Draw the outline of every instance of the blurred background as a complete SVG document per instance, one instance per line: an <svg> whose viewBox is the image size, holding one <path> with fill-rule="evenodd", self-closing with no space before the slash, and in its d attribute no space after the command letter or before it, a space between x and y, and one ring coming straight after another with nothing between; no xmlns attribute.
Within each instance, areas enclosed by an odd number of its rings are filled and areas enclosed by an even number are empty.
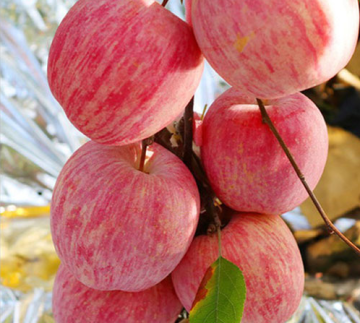
<svg viewBox="0 0 360 323"><path fill-rule="evenodd" d="M47 58L52 38L58 25L75 0L2 0L0 6L0 82L1 151L0 222L1 235L0 272L1 283L0 312L0 322L19 322L23 323L53 322L51 314L51 290L55 274L60 263L53 246L49 226L49 213L52 190L61 168L74 151L88 140L70 124L60 106L52 96L47 84L46 75ZM315 191L325 210L341 231L360 247L360 49L359 44L350 64L335 77L326 83L305 92L320 108L328 124L330 145L328 161L322 178ZM290 322L360 323L360 262L355 253L336 236L329 236L320 217L310 201L306 201L302 206L282 216L292 230L301 250L307 274L304 297L299 309ZM206 104L210 105L227 87L226 83L207 65L204 76L195 98L195 110L201 112ZM179 0L171 0L166 7L180 17L184 18L184 9Z"/></svg>

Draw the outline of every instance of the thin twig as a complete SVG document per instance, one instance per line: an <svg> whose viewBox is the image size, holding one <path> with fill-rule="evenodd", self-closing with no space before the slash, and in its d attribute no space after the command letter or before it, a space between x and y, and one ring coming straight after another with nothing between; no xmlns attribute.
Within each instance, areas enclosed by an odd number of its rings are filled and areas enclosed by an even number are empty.
<svg viewBox="0 0 360 323"><path fill-rule="evenodd" d="M263 102L259 99L256 99L261 112L262 118L263 123L267 124L279 143L285 153L296 173L305 188L311 199L321 216L325 223L330 234L336 233L343 241L347 244L360 256L360 249L338 230L328 217L314 194L307 183L305 177L299 168L287 146L274 125L271 120L267 112Z"/></svg>
<svg viewBox="0 0 360 323"><path fill-rule="evenodd" d="M164 8L166 6L169 0L163 0L162 5Z"/></svg>
<svg viewBox="0 0 360 323"><path fill-rule="evenodd" d="M144 171L144 167L146 156L147 147L153 143L154 141L154 136L152 136L143 140L142 141L142 149L141 154L139 167L139 171L143 172Z"/></svg>

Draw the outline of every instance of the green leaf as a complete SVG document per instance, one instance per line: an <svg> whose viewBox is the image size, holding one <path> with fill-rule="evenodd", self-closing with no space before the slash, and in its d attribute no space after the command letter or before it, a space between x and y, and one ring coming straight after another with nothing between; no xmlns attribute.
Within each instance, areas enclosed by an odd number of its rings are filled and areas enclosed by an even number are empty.
<svg viewBox="0 0 360 323"><path fill-rule="evenodd" d="M246 289L244 277L240 269L234 264L220 256L208 269L200 285L190 313L190 323L239 323L242 317L246 295Z"/></svg>

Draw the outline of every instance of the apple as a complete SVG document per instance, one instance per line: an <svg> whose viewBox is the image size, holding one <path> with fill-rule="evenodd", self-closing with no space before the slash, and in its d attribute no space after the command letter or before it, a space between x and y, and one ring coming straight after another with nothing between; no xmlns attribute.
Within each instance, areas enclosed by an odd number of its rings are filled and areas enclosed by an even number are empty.
<svg viewBox="0 0 360 323"><path fill-rule="evenodd" d="M52 301L53 305L53 314L57 323L130 323L149 322L166 323L175 322L182 308L182 306L175 293L171 280L169 276L158 284L146 290L136 293L132 292L114 291L101 291L92 289L84 285L76 279L64 265L60 265L54 284Z"/></svg>
<svg viewBox="0 0 360 323"><path fill-rule="evenodd" d="M179 158L161 146L155 143L147 149L147 159L143 171L138 171L141 151L140 144L132 144L124 146L106 146L90 141L75 152L62 169L55 186L51 206L51 228L54 245L60 259L77 279L90 288L101 290L141 291L155 285L165 278L178 264L188 248L194 235L198 221L200 204L198 191L196 183L190 172Z"/></svg>
<svg viewBox="0 0 360 323"><path fill-rule="evenodd" d="M191 26L192 26L191 16L192 0L185 0L185 19L187 23Z"/></svg>
<svg viewBox="0 0 360 323"><path fill-rule="evenodd" d="M97 142L108 145L123 145L135 142L148 137L165 127L181 113L193 95L200 81L203 69L203 58L195 40L191 27L153 0L80 0L70 10L58 28L50 49L48 65L48 80L52 92L65 111L70 121L84 134Z"/></svg>
<svg viewBox="0 0 360 323"><path fill-rule="evenodd" d="M237 89L231 88L220 96L212 105L205 116L201 129L202 137L201 156L204 168L214 191L222 202L235 210L249 212L276 214L280 214L291 210L300 204L308 197L307 193L285 154L267 124L263 124L260 110L256 103L255 98L246 95ZM267 112L293 155L299 167L302 171L311 189L315 187L321 176L326 162L328 147L328 139L326 125L322 116L317 107L304 95L298 93L282 98L265 101Z"/></svg>
<svg viewBox="0 0 360 323"><path fill-rule="evenodd" d="M205 57L213 68L231 85L247 91L254 96L264 99L279 98L315 86L328 80L341 70L351 58L357 44L359 25L359 9L357 0L288 0L284 1L272 0L192 0L192 25L198 43Z"/></svg>
<svg viewBox="0 0 360 323"><path fill-rule="evenodd" d="M222 255L240 268L244 276L247 291L242 323L284 323L294 312L300 303L304 284L304 274L301 256L295 240L287 226L279 216L273 215L265 215L246 213L234 215L222 232ZM185 256L172 274L173 283L177 294L181 302L188 311L192 308L196 293L207 269L218 258L218 247L217 234L208 236L196 236Z"/></svg>

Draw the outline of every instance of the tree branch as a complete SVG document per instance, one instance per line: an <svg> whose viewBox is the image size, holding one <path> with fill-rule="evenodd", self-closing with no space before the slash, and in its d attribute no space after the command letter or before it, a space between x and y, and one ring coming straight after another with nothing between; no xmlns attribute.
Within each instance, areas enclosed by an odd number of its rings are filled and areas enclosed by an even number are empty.
<svg viewBox="0 0 360 323"><path fill-rule="evenodd" d="M161 4L164 8L166 6L169 0L163 0L162 4Z"/></svg>
<svg viewBox="0 0 360 323"><path fill-rule="evenodd" d="M194 152L193 149L193 119L194 97L192 97L185 109L183 119L184 123L183 144L184 142L183 151L183 160L185 164L197 180L198 185L202 187L202 191L206 192L206 205L205 207L213 219L213 228L209 229L210 233L217 232L219 240L219 252L221 256L220 238L221 234L221 207L215 205L216 195L213 190L202 167L201 162Z"/></svg>
<svg viewBox="0 0 360 323"><path fill-rule="evenodd" d="M321 216L325 223L330 234L336 233L338 236L360 256L360 249L341 233L331 221L328 217L314 194L307 183L305 177L300 170L287 146L274 125L271 120L267 112L263 102L259 99L256 99L261 112L262 118L263 123L267 124L279 143L285 153L296 173L305 188L311 199Z"/></svg>
<svg viewBox="0 0 360 323"><path fill-rule="evenodd" d="M193 127L193 112L194 102L194 98L193 96L185 108L184 117L184 136L183 140L184 144L184 149L183 160L184 162L191 171L192 167L192 157Z"/></svg>

